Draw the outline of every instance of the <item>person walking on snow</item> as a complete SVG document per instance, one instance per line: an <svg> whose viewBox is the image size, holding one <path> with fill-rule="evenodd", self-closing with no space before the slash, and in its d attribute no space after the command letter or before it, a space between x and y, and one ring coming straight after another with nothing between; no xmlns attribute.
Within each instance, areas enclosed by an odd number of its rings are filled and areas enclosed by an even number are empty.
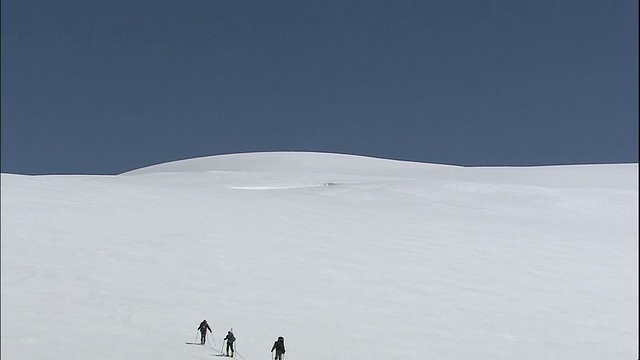
<svg viewBox="0 0 640 360"><path fill-rule="evenodd" d="M236 339L233 333L232 332L233 329L232 329L228 331L228 333L224 339L227 343L226 350L226 356L229 356L229 350L231 350L231 357L235 356L234 355L234 347L233 345Z"/></svg>
<svg viewBox="0 0 640 360"><path fill-rule="evenodd" d="M282 360L282 356L285 352L284 338L281 335L275 343L274 341L274 344L271 350L271 352L276 351L275 358L274 360Z"/></svg>
<svg viewBox="0 0 640 360"><path fill-rule="evenodd" d="M211 334L212 331L205 318L200 324L198 328L199 331L200 329L201 337L201 345L205 345L206 338L206 334L207 328Z"/></svg>

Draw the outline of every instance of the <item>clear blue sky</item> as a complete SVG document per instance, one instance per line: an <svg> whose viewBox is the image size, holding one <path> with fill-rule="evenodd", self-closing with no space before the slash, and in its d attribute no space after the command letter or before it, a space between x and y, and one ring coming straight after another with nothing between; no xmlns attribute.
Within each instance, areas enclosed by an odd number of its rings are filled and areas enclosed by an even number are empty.
<svg viewBox="0 0 640 360"><path fill-rule="evenodd" d="M225 153L283 150L337 152L396 159L462 165L525 165L638 162L638 4L637 0L563 1L462 0L458 1L263 1L215 0L167 1L1 0L1 28L1 171L28 174L114 174L160 162Z"/></svg>

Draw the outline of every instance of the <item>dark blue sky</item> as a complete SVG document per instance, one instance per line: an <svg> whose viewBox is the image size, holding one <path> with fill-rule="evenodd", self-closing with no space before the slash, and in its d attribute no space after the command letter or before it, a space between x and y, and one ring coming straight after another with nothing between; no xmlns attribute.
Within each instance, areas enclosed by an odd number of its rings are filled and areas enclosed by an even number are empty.
<svg viewBox="0 0 640 360"><path fill-rule="evenodd" d="M634 0L538 1L261 1L218 0L194 1L98 1L2 0L1 147L1 172L32 174L114 174L157 163L202 156L240 152L285 150L336 152L406 160L463 165L525 165L638 162L638 2Z"/></svg>

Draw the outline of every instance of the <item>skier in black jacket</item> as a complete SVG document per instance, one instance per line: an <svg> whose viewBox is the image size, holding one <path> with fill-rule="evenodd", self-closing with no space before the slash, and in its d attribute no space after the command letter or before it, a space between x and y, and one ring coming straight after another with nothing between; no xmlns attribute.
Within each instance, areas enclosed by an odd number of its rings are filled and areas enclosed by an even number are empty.
<svg viewBox="0 0 640 360"><path fill-rule="evenodd" d="M271 350L271 352L276 351L275 358L274 360L282 360L282 356L285 352L284 338L281 335L275 343L274 341L274 344Z"/></svg>
<svg viewBox="0 0 640 360"><path fill-rule="evenodd" d="M228 333L224 339L227 343L226 350L226 356L230 356L229 354L229 350L231 350L231 357L235 356L234 355L234 349L233 345L236 339L232 332L232 329L228 331Z"/></svg>
<svg viewBox="0 0 640 360"><path fill-rule="evenodd" d="M206 334L207 328L211 334L212 331L205 318L200 324L198 328L199 331L200 329L201 337L201 345L205 345L206 338Z"/></svg>

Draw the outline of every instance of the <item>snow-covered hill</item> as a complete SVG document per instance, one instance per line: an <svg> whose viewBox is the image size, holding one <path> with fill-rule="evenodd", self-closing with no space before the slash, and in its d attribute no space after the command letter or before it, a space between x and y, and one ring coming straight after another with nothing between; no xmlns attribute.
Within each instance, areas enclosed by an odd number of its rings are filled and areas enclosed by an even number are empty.
<svg viewBox="0 0 640 360"><path fill-rule="evenodd" d="M222 155L161 164L113 176L27 176L2 174L1 212L1 359L208 359L219 352L225 332L233 327L240 356L247 360L266 359L277 336L285 336L287 360L304 359L624 359L638 357L638 164L489 168L473 168L405 162L337 154L280 152ZM196 327L205 317L215 330L209 347L186 345L196 338Z"/></svg>

